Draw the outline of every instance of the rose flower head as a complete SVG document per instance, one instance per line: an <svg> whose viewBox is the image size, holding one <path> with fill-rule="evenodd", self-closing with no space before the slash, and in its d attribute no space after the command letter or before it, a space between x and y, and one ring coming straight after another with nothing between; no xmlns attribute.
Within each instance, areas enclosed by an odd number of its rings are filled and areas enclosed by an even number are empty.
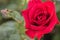
<svg viewBox="0 0 60 40"><path fill-rule="evenodd" d="M56 13L55 3L53 2L51 1L53 0L47 0L44 2L41 1L43 0L29 0L28 4L27 9L22 11L22 15L23 15L25 23L25 27L27 30L26 29L26 34L32 39L36 38L35 37L39 38L37 39L40 40L43 35L49 33L53 30L55 25L58 23L58 19Z"/></svg>

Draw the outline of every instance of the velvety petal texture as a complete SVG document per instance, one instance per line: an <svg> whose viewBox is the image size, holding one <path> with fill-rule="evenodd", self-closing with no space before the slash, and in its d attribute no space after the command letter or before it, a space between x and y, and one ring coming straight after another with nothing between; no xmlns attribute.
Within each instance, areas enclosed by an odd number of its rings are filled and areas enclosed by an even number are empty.
<svg viewBox="0 0 60 40"><path fill-rule="evenodd" d="M27 29L25 33L32 39L36 37L39 39L37 40L40 40L44 34L50 33L54 28L54 26L58 23L59 23L56 13L55 5L54 2L50 1L52 0L47 0L44 2L41 1L43 0L29 0L27 9L22 11L22 14L24 18L25 24L25 28Z"/></svg>

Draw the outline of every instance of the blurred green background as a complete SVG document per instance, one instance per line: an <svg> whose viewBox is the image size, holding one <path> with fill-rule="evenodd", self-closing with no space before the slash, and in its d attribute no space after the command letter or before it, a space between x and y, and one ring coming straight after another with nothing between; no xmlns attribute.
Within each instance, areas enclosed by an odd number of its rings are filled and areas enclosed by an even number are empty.
<svg viewBox="0 0 60 40"><path fill-rule="evenodd" d="M30 40L30 38L28 36L27 37L25 33L24 22L23 18L21 14L21 10L25 9L27 6L28 0L0 0L0 40ZM40 40L60 40L60 26L58 25L56 25L54 29L51 33L44 35L44 37ZM53 0L56 4L56 12L59 19L60 21L60 0ZM7 11L7 15L5 12L3 11ZM35 38L35 40L36 40L36 39Z"/></svg>

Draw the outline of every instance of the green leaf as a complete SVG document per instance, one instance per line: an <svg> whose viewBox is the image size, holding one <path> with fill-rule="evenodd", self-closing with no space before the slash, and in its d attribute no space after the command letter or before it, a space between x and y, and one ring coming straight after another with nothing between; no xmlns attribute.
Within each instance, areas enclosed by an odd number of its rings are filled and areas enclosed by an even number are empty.
<svg viewBox="0 0 60 40"><path fill-rule="evenodd" d="M21 16L19 12L15 11L10 11L12 10L3 9L5 10L1 10L3 16L4 14L4 17L11 18L12 18L19 23L21 23L23 21L23 17Z"/></svg>
<svg viewBox="0 0 60 40"><path fill-rule="evenodd" d="M20 24L21 23L16 23L17 28L19 31L20 35L22 38L22 40L24 39L25 40L30 40L30 39L25 33L24 21Z"/></svg>
<svg viewBox="0 0 60 40"><path fill-rule="evenodd" d="M15 25L17 23L13 21L8 21L10 22L3 23L0 27L0 40L21 40L21 38Z"/></svg>
<svg viewBox="0 0 60 40"><path fill-rule="evenodd" d="M13 18L15 20L20 23L22 20L23 22L23 17L21 16L19 12L15 11L13 11L9 13L9 16Z"/></svg>

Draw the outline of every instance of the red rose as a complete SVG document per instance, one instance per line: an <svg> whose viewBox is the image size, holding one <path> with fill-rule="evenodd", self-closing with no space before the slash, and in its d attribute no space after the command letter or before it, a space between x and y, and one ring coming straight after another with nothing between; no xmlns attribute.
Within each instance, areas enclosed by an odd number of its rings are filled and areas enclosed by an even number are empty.
<svg viewBox="0 0 60 40"><path fill-rule="evenodd" d="M30 0L28 4L28 8L22 12L22 14L24 18L25 22L25 26L27 30L26 33L30 38L32 38L37 37L38 39L39 40L43 35L48 33L51 32L55 25L56 23L57 25L58 20L56 14L56 13L55 9L56 11L54 3L51 1L41 2L41 0Z"/></svg>

